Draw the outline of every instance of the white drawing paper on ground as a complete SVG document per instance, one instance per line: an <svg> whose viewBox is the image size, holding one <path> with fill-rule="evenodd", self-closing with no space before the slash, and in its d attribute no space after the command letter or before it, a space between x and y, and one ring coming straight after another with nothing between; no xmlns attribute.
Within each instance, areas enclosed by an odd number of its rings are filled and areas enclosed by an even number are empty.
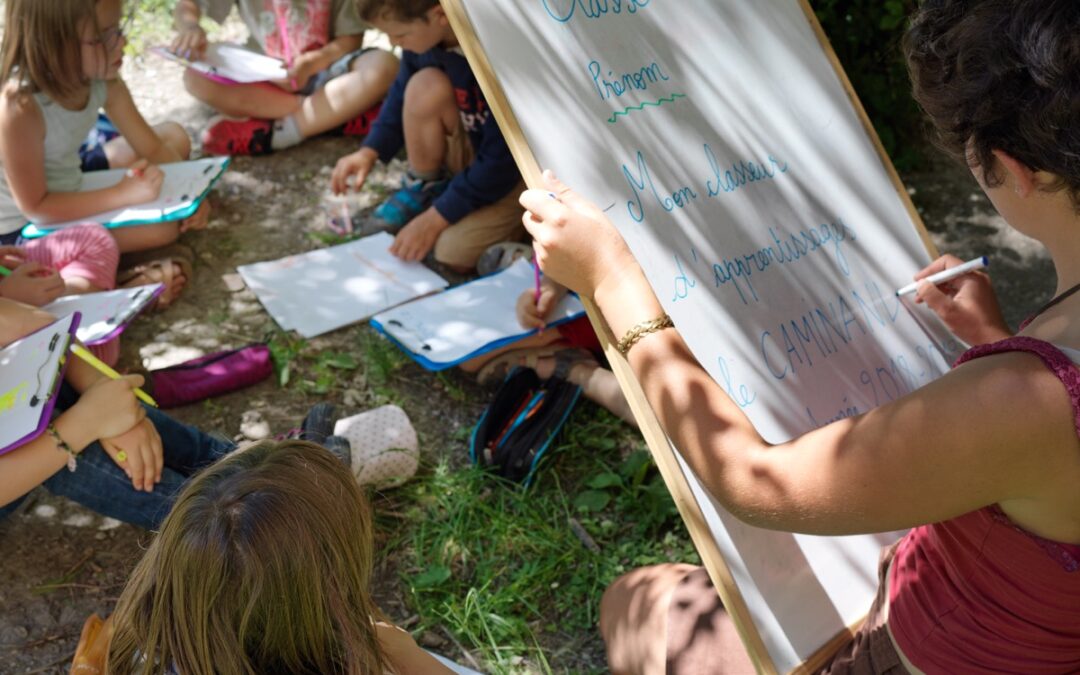
<svg viewBox="0 0 1080 675"><path fill-rule="evenodd" d="M87 345L96 345L107 341L123 332L124 328L164 290L164 283L153 284L93 293L66 296L59 298L41 309L55 316L62 316L78 311L81 315L80 325L76 335L81 342Z"/></svg>
<svg viewBox="0 0 1080 675"><path fill-rule="evenodd" d="M288 74L283 61L231 43L212 43L207 47L204 57L197 61L190 61L164 47L152 47L150 51L169 60L175 61L217 81L228 84L245 84L286 79Z"/></svg>
<svg viewBox="0 0 1080 675"><path fill-rule="evenodd" d="M62 371L63 359L79 321L78 314L70 314L47 326L12 343L0 351L0 455L12 450L40 434L48 423L55 401L54 397Z"/></svg>
<svg viewBox="0 0 1080 675"><path fill-rule="evenodd" d="M164 172L164 179L159 197L153 201L100 213L70 221L44 224L30 223L21 233L28 238L40 237L63 227L88 222L97 222L111 228L179 220L189 217L196 211L205 196L230 163L230 157L212 157L203 159L157 165ZM88 192L112 187L120 182L126 174L126 168L84 173L80 192Z"/></svg>
<svg viewBox="0 0 1080 675"><path fill-rule="evenodd" d="M479 355L521 339L536 331L522 328L516 317L516 302L522 292L534 288L534 275L531 262L520 259L504 271L454 288L448 291L401 306L373 317L372 325L402 347L410 356L429 370L443 370ZM553 326L584 315L584 308L577 296L567 295L550 314L548 325Z"/></svg>
<svg viewBox="0 0 1080 675"><path fill-rule="evenodd" d="M304 337L311 338L365 319L385 310L447 287L445 280L421 264L403 262L387 251L395 238L383 232L344 244L291 256L278 260L240 266L238 272L276 322L285 330L295 329Z"/></svg>

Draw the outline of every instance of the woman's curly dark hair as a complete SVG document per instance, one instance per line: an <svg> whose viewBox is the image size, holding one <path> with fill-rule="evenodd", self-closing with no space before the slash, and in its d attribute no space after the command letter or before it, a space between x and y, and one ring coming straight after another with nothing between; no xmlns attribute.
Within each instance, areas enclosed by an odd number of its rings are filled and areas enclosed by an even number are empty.
<svg viewBox="0 0 1080 675"><path fill-rule="evenodd" d="M1030 168L1055 174L1060 180L1051 188L1068 190L1074 205L1080 211L1080 0L925 0L913 17L904 44L916 99L932 121L944 149L982 170L985 182L992 187L1001 183L991 151L1002 150Z"/></svg>

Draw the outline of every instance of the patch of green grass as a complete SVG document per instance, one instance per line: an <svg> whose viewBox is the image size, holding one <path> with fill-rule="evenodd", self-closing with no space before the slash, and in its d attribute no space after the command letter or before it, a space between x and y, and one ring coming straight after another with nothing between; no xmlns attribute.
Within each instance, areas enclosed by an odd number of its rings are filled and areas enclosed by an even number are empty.
<svg viewBox="0 0 1080 675"><path fill-rule="evenodd" d="M169 44L174 34L172 14L176 0L126 0L123 11L135 13L135 18L126 34L128 42L124 53L130 57L143 53L147 47ZM204 16L201 24L212 41L221 27L211 20Z"/></svg>
<svg viewBox="0 0 1080 675"><path fill-rule="evenodd" d="M355 357L348 353L342 352L324 351L317 354L311 367L309 376L302 381L303 386L311 393L323 395L334 389L339 382L343 373L356 370L359 364Z"/></svg>
<svg viewBox="0 0 1080 675"><path fill-rule="evenodd" d="M363 331L360 335L359 346L369 386L377 388L384 388L389 384L392 376L410 361L408 357L387 339L372 329Z"/></svg>
<svg viewBox="0 0 1080 675"><path fill-rule="evenodd" d="M215 255L221 258L233 258L243 248L243 244L235 237L230 232L219 230L213 233L213 251Z"/></svg>
<svg viewBox="0 0 1080 675"><path fill-rule="evenodd" d="M292 379L293 371L297 365L301 354L307 344L306 340L293 333L289 333L282 331L274 331L267 341L271 354L279 386L286 387Z"/></svg>
<svg viewBox="0 0 1080 675"><path fill-rule="evenodd" d="M135 2L126 2L125 11L133 11L137 7L135 18L126 34L128 42L125 52L128 56L134 56L143 52L147 47L167 43L171 37L173 31L172 22L172 12L173 0L135 0Z"/></svg>
<svg viewBox="0 0 1080 675"><path fill-rule="evenodd" d="M332 232L316 231L309 231L307 235L312 241L323 246L329 247L344 244L359 237L344 235Z"/></svg>
<svg viewBox="0 0 1080 675"><path fill-rule="evenodd" d="M382 525L385 534L393 540L385 548L401 552L399 572L420 621L417 629L450 633L481 660L490 673L587 672L603 664L596 627L601 594L617 576L638 566L674 560L696 563L697 557L674 506L636 432L603 411L584 405L568 424L564 438L539 473L537 483L528 491L474 468L452 472L446 463L438 464L393 497L407 518Z"/></svg>
<svg viewBox="0 0 1080 675"><path fill-rule="evenodd" d="M451 376L444 370L436 373L437 378L444 391L454 402L463 403L469 399L469 394L457 379Z"/></svg>
<svg viewBox="0 0 1080 675"><path fill-rule="evenodd" d="M329 350L314 350L308 341L292 332L274 331L267 340L271 353L279 385L284 388L294 383L303 393L325 395L332 391L345 388L341 385L344 374L357 370L361 363L352 353Z"/></svg>

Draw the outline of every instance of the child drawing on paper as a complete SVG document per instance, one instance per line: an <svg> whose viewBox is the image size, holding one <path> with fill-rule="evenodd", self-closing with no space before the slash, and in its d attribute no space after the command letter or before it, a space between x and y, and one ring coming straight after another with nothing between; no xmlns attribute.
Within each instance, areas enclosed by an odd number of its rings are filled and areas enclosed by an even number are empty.
<svg viewBox="0 0 1080 675"><path fill-rule="evenodd" d="M595 301L616 336L640 337L627 357L664 429L712 496L735 516L754 526L790 532L838 536L913 528L882 555L879 592L862 627L819 672L1073 672L1080 666L1080 295L1080 135L1080 4L1070 0L932 0L916 9L905 43L915 94L946 147L966 162L984 192L1009 224L1047 246L1057 271L1058 295L1023 324L1015 337L1002 320L987 275L976 271L944 285L920 284L918 294L962 340L974 345L944 377L869 412L830 423L783 444L766 444L733 398L705 372L670 322L638 263L606 215L547 173L545 188L521 196L544 272ZM703 569L671 563L633 571L613 583L602 600L600 622L613 673L753 672L754 668ZM960 262L944 256L919 273L920 279Z"/></svg>
<svg viewBox="0 0 1080 675"><path fill-rule="evenodd" d="M67 497L98 513L148 529L156 528L167 513L179 489L194 472L232 451L234 445L181 423L158 410L138 403L132 388L143 385L143 377L135 375L115 380L107 378L80 358L70 358L56 404L56 413L47 432L0 456L0 519L12 512L27 493L41 484L53 493ZM7 345L56 321L54 317L16 302L0 299L0 346ZM0 365L0 383L5 369ZM71 472L64 466L75 466Z"/></svg>
<svg viewBox="0 0 1080 675"><path fill-rule="evenodd" d="M522 290L516 304L516 315L521 327L538 331L523 339L463 363L460 367L467 372L475 372L481 385L497 385L516 367L526 367L534 370L541 380L557 377L579 386L586 397L635 427L637 423L612 371L601 365L599 359L603 358L600 344L588 318L584 316L554 327L547 327L547 320L569 290L546 276L541 282L539 295L534 287ZM501 249L524 251L530 258L533 251L523 244L510 243L492 246L492 253ZM502 255L502 267L514 263L514 255Z"/></svg>
<svg viewBox="0 0 1080 675"><path fill-rule="evenodd" d="M358 17L353 0L178 0L174 14L177 34L169 50L184 58L198 60L206 54L207 37L199 22L204 12L219 23L225 19L235 4L252 38L250 46L287 63L288 75L285 81L242 84L223 84L190 68L185 72L184 85L191 95L220 112L203 132L201 141L204 152L223 155L261 155L293 146L310 137L333 130L348 136L365 136L397 71L397 58L384 50L362 48L365 27Z"/></svg>
<svg viewBox="0 0 1080 675"><path fill-rule="evenodd" d="M409 168L400 188L374 210L369 217L357 220L362 235L386 230L396 236L389 252L405 261L419 261L433 253L434 259L460 273L474 269L482 252L492 244L522 237L521 210L515 198L524 186L507 145L439 0L362 0L357 3L361 16L388 35L392 43L404 50L401 68L371 131L360 149L338 160L331 178L331 188L337 194L361 189L377 161L389 162L402 148L407 149Z"/></svg>
<svg viewBox="0 0 1080 675"><path fill-rule="evenodd" d="M75 220L101 212L156 200L162 187L162 172L155 164L186 160L191 145L182 127L170 122L152 128L139 113L119 73L123 58L127 20L121 16L121 0L100 0L90 3L73 0L12 0L7 2L0 68L0 160L5 180L0 183L0 244L13 244L28 219L45 223ZM205 204L187 221L122 228L111 231L122 253L157 248L174 242L183 230L205 228L210 208ZM142 284L159 281L167 283L164 305L181 290L190 273L182 261L170 256L155 265L141 265L136 271ZM113 187L80 193L83 171L130 166L129 175ZM101 108L116 125L119 135L104 143L86 140L96 132Z"/></svg>

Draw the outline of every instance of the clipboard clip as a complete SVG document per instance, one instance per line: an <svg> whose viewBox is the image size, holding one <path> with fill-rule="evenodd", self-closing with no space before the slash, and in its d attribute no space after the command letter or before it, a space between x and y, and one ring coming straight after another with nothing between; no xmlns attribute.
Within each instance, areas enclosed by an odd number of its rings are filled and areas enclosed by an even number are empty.
<svg viewBox="0 0 1080 675"><path fill-rule="evenodd" d="M38 370L36 376L36 387L35 392L31 397L29 403L31 407L35 407L40 404L43 400L41 396L42 386L42 371L48 363L46 362L41 365ZM55 333L50 340L48 347L49 354L54 352L59 341L60 337L60 333Z"/></svg>

